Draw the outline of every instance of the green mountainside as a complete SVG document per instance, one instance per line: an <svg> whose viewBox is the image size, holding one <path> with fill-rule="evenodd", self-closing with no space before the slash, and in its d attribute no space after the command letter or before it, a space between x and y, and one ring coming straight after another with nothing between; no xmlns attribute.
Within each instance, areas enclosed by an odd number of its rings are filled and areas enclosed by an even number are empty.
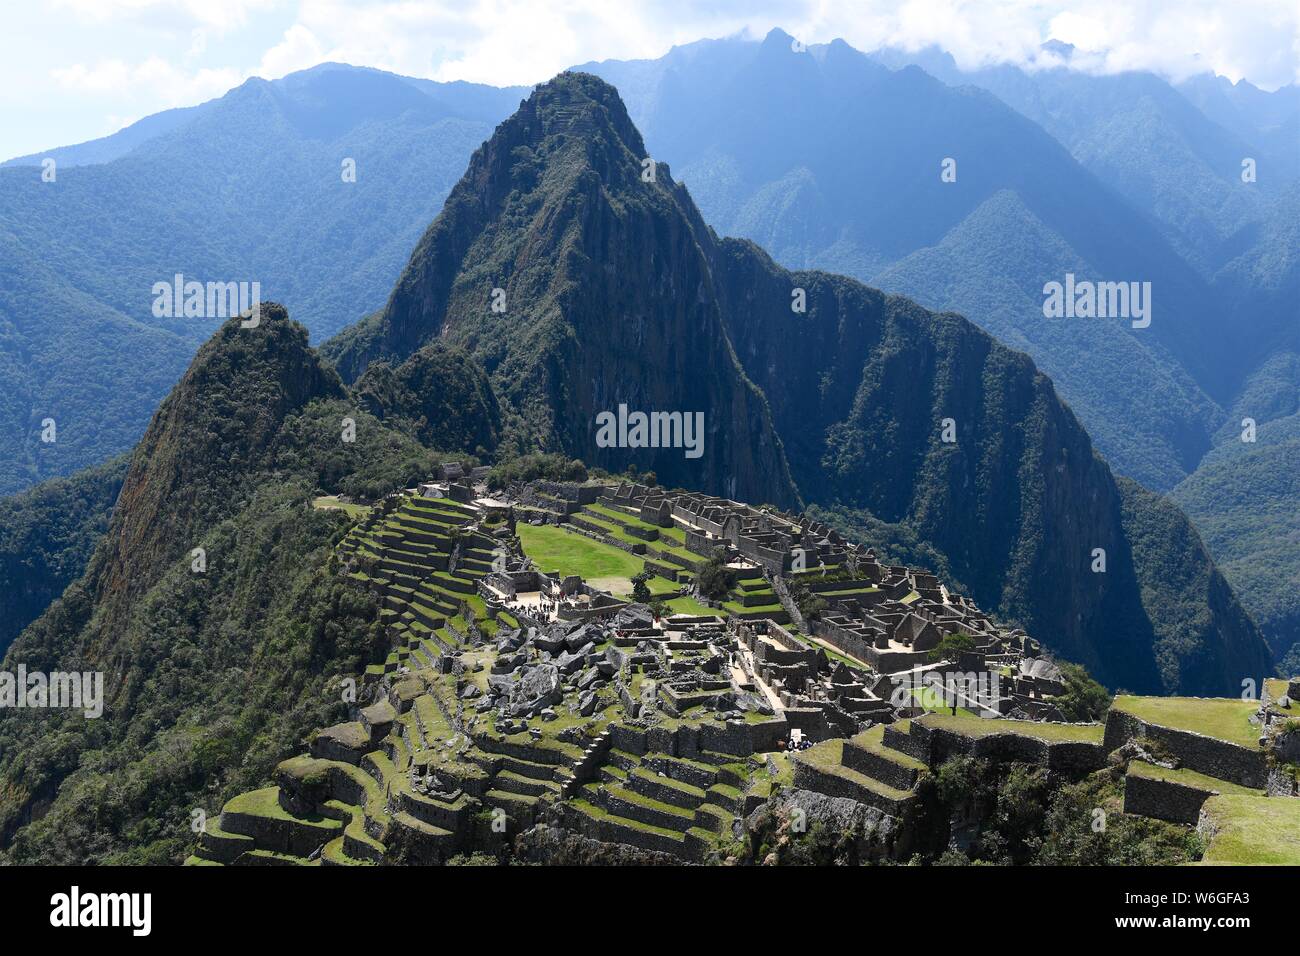
<svg viewBox="0 0 1300 956"><path fill-rule="evenodd" d="M8 650L5 668L103 670L107 700L103 717L92 721L72 711L4 711L0 716L0 828L7 841L17 827L38 817L11 849L15 860L161 862L175 859L189 838L188 810L231 781L258 783L307 730L344 712L342 698L325 685L333 676L361 671L377 652L382 633L376 600L337 581L327 560L348 523L343 512L311 508L318 487L353 495L376 495L427 475L438 455L355 407L335 373L308 348L306 331L275 305L265 306L260 327L247 330L231 319L198 354L191 368L159 410L131 461L113 517L85 572ZM355 441L344 441L345 418L355 422Z"/></svg>
<svg viewBox="0 0 1300 956"><path fill-rule="evenodd" d="M20 158L0 166L0 495L101 462L133 446L201 343L214 334L220 318L164 319L152 315L152 286L181 272L187 280L260 282L262 299L284 303L316 337L331 335L383 301L411 248L460 174L470 153L517 104L525 90L419 80L337 64L324 64L272 82L254 78L209 103L153 117L97 143ZM39 162L48 155L58 162L56 181L42 182ZM50 416L59 426L56 443L41 442L41 421ZM344 181L343 162L355 162L355 181Z"/></svg>
<svg viewBox="0 0 1300 956"><path fill-rule="evenodd" d="M88 469L68 478L51 479L23 493L0 500L0 657L21 631L82 575L96 544L105 531L127 469L127 456L122 456L98 467Z"/></svg>
<svg viewBox="0 0 1300 956"><path fill-rule="evenodd" d="M5 668L103 670L109 699L100 720L65 711L0 711L0 838L12 862L168 862L192 847L191 813L258 790L314 728L337 725L349 712L336 679L391 665L386 629L394 610L340 574L339 556L374 563L396 579L436 557L427 549L373 550L415 527L443 548L460 522L451 504L394 518L401 527L359 532L347 509L312 507L321 492L373 499L426 478L447 453L551 451L617 472L656 472L660 482L780 507L808 500L934 559L990 613L1023 626L1112 685L1147 691L1226 692L1268 669L1267 649L1177 510L1118 485L1078 422L1027 356L1006 348L966 321L822 272L786 272L749 242L717 239L664 165L644 165L644 146L613 88L591 76L568 73L541 87L481 150L418 245L383 311L347 330L318 353L280 305L266 304L256 329L228 320L199 351L133 452L110 520L83 573L8 649ZM698 459L679 448L618 448L597 443L594 415L617 407L705 413L704 441ZM426 611L438 617L445 590L468 595L485 566L480 542L469 540L463 568L435 576ZM411 605L402 618L415 656L426 639ZM1107 549L1106 574L1088 571L1094 547ZM274 817L278 796L245 798ZM794 290L806 292L806 312L791 312ZM692 822L712 813L692 794ZM945 418L954 419L956 442L941 441ZM492 312L493 289L504 290L504 311ZM838 759L805 772L836 775ZM435 451L429 439L467 443ZM653 807L671 824L684 814Z"/></svg>
<svg viewBox="0 0 1300 956"><path fill-rule="evenodd" d="M501 413L495 394L483 368L463 351L437 343L420 349L395 368L384 362L371 363L355 385L355 396L364 409L390 425L404 428L427 447L461 449L483 456L494 450L500 441Z"/></svg>

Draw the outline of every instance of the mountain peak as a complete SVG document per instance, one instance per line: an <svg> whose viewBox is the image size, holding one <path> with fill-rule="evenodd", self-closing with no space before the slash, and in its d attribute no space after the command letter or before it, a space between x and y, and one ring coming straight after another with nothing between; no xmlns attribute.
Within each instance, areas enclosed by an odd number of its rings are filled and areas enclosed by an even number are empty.
<svg viewBox="0 0 1300 956"><path fill-rule="evenodd" d="M762 397L747 379L731 351L714 291L708 254L713 238L684 190L649 156L614 87L592 75L567 72L540 86L476 153L467 172L421 241L382 313L356 326L326 347L345 376L355 382L369 364L385 359L397 368L425 344L440 338L463 348L488 371L514 439L618 472L632 465L669 483L786 505L798 499ZM746 434L748 443L614 447L601 441L594 422L619 409L701 420L710 435Z"/></svg>
<svg viewBox="0 0 1300 956"><path fill-rule="evenodd" d="M535 131L538 141L555 136L575 136L588 137L598 130L607 129L635 156L644 156L646 152L640 133L632 122L625 106L615 87L595 75L579 72L565 72L536 87L515 116L507 124L517 121L526 125L534 119L540 124Z"/></svg>
<svg viewBox="0 0 1300 956"><path fill-rule="evenodd" d="M132 457L108 538L112 543L102 586L112 596L128 595L133 582L145 579L139 569L161 561L174 560L189 544L194 527L208 526L235 507L247 491L248 479L271 455L275 438L286 417L319 397L342 397L344 390L336 373L321 362L308 343L307 329L290 319L279 303L262 303L259 325L246 328L239 317L228 319L199 350L185 375L158 409Z"/></svg>

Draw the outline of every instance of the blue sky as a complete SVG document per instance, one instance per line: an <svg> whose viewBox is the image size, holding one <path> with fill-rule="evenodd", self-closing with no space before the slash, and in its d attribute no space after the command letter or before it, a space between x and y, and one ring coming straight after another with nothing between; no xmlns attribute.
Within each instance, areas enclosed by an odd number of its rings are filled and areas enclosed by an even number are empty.
<svg viewBox="0 0 1300 956"><path fill-rule="evenodd" d="M1269 89L1300 80L1300 5L1294 0L1000 0L780 0L719 0L683 2L652 0L370 0L47 0L39 4L21 0L4 4L0 45L0 158L104 136L152 112L211 99L254 75L272 78L331 59L441 80L465 79L498 84L525 84L543 81L569 65L590 60L660 56L674 44L744 32L761 36L777 25L808 43L842 37L862 50L889 44L913 48L938 43L966 67L996 60L1032 65L1043 41L1053 38L1073 43L1087 54L1076 59L1091 70L1151 69L1176 79L1207 69Z"/></svg>

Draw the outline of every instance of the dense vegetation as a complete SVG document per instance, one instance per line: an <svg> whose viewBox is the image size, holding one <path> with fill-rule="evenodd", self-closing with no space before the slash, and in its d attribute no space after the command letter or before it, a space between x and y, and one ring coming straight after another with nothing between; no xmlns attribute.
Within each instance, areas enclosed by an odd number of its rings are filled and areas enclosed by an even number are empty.
<svg viewBox="0 0 1300 956"><path fill-rule="evenodd" d="M1258 443L1251 446L1234 439L1206 459L1200 468L1176 488L1171 496L1194 521L1223 574L1254 613L1275 654L1282 656L1300 640L1300 521L1296 520L1300 487L1300 414L1293 414L1261 428Z"/></svg>
<svg viewBox="0 0 1300 956"><path fill-rule="evenodd" d="M507 488L516 481L587 481L587 466L577 459L554 454L548 455L515 455L497 463L488 474L488 485L493 488Z"/></svg>
<svg viewBox="0 0 1300 956"><path fill-rule="evenodd" d="M434 343L419 350L395 369L386 362L372 363L355 385L354 393L364 408L385 422L407 431L428 447L463 449L479 457L488 457L500 440L500 408L483 368L465 352L439 343Z"/></svg>
<svg viewBox="0 0 1300 956"><path fill-rule="evenodd" d="M374 598L337 582L328 556L350 520L341 511L314 510L309 503L320 490L370 496L425 476L438 455L347 402L337 377L308 350L305 331L272 306L257 331L224 325L160 410L132 460L115 514L85 573L10 648L4 666L105 670L107 706L98 721L65 710L0 712L0 833L7 839L41 805L46 815L19 833L9 852L15 862L176 862L191 842L190 811L218 812L223 797L261 783L276 761L294 751L307 730L340 719L346 710L333 677L354 674L380 650L381 632ZM356 421L355 441L343 441L341 423L346 416ZM203 549L204 570L194 571L195 548Z"/></svg>
<svg viewBox="0 0 1300 956"><path fill-rule="evenodd" d="M1017 764L998 767L976 757L954 757L940 766L932 785L943 816L970 822L955 833L963 849L947 849L934 861L941 864L1033 864L1063 866L1100 865L1174 865L1198 860L1204 849L1197 835L1185 828L1144 817L1122 814L1122 788L1106 770L1074 783L1055 783L1044 769Z"/></svg>
<svg viewBox="0 0 1300 956"><path fill-rule="evenodd" d="M105 531L126 471L127 458L122 456L106 464L80 472L71 478L50 479L18 495L0 500L0 657L22 630L83 573L96 543Z"/></svg>
<svg viewBox="0 0 1300 956"><path fill-rule="evenodd" d="M1102 771L1074 782L1051 777L1044 769L1024 764L995 765L975 757L953 757L921 783L922 817L917 829L920 838L909 863L913 865L1019 865L1094 866L1177 865L1198 861L1205 850L1195 831L1146 817L1122 814L1122 787L1110 771ZM872 835L857 824L838 826L820 819L801 831L792 826L790 815L764 808L752 823L749 857L755 861L784 865L851 865L874 862Z"/></svg>

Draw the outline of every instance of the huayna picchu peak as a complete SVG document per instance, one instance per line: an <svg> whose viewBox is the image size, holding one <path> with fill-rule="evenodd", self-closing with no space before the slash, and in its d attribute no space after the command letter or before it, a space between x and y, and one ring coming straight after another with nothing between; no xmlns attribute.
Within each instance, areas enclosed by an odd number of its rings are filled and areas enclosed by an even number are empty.
<svg viewBox="0 0 1300 956"><path fill-rule="evenodd" d="M859 53L843 41L809 44L779 29L675 47L658 60L595 61L528 88L439 82L338 63L244 85L212 103L150 118L107 139L51 152L47 176L0 213L0 346L36 332L16 300L58 272L50 314L112 300L59 388L121 327L137 352L157 346L159 387L135 425L117 420L122 394L103 398L103 422L74 414L102 385L84 382L64 407L34 385L0 403L50 445L0 475L72 473L0 503L0 865L181 865L178 881L232 879L223 866L873 865L910 880L926 866L1300 864L1300 680L1253 615L1214 560L1231 528L1190 522L1171 492L1214 442L1215 475L1182 488L1207 510L1237 461L1257 488L1258 462L1284 459L1297 364L1262 341L1253 353L1206 319L1243 272L1287 269L1257 248L1255 204L1197 173L1182 190L1153 180L1229 161L1234 186L1246 140L1266 124L1260 171L1273 176L1286 124L1241 91L1171 106L1176 84L1085 75L1062 16L1031 66L960 70L947 54ZM158 179L157 197L196 219L188 243L132 239L145 215L101 218L93 193L135 177ZM31 237L68 227L121 271L98 285ZM423 45L420 5L379 6L353 29L370 44L393 13ZM74 879L66 925L99 926L114 912ZM1002 940L1035 932L1014 911L972 901ZM429 76L463 68L455 30L424 56ZM1075 289L1112 291L1126 314L1075 313ZM1034 305L1024 332L1024 285L1068 291L1068 313ZM1102 409L1134 408L1168 389L1169 409L1093 427ZM1139 91L1146 105L1106 126L1095 111ZM284 42L348 49L323 23ZM1231 239L1189 236L1201 202Z"/></svg>

